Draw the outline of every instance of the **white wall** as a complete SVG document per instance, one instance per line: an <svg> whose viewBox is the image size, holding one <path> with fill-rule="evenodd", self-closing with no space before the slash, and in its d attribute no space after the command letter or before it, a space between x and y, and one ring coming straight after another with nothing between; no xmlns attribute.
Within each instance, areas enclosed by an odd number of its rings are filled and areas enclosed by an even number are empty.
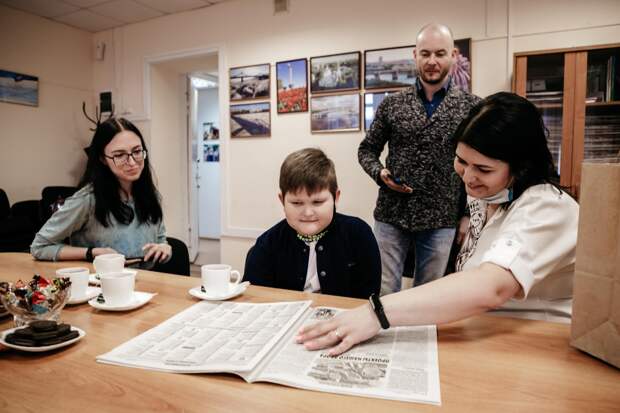
<svg viewBox="0 0 620 413"><path fill-rule="evenodd" d="M220 212L221 204L221 173L220 162L206 162L204 156L204 151L207 145L220 145L220 140L203 141L202 134L206 131L202 124L209 123L213 123L213 126L219 129L220 125L219 120L220 116L218 94L218 88L199 89L198 94L197 113L199 137L198 136L199 164L200 186L198 190L198 195L199 203L198 207L199 223L199 236L205 238L219 239L221 235L221 216Z"/></svg>
<svg viewBox="0 0 620 413"><path fill-rule="evenodd" d="M94 113L93 78L92 34L18 11L0 5L0 38L2 42L0 54L0 68L39 77L39 107L34 107L0 102L0 187L6 191L12 203L28 199L40 199L42 187L52 185L76 185L85 167L86 157L83 148L89 145L92 133L89 129L91 125L82 114L82 101L86 102L90 113Z"/></svg>
<svg viewBox="0 0 620 413"><path fill-rule="evenodd" d="M106 42L114 57L114 63L106 62L95 66L95 91L116 88L120 96L117 102L146 128L155 132L156 110L149 112L144 89L145 60L214 46L219 49L221 90L227 90L227 68L268 62L273 65L276 61L335 53L411 44L420 26L431 21L440 21L452 27L456 38L472 37L473 91L482 96L501 90L509 90L513 52L616 42L620 37L620 2L613 0L574 1L458 0L430 2L415 0L392 0L379 3L373 0L290 0L290 13L273 15L272 0L237 0L190 12L160 18L97 34L95 38ZM296 149L307 146L320 146L335 161L340 185L343 191L339 210L371 221L377 188L358 166L356 152L363 132L313 135L309 132L309 114L276 115L272 109L272 137L230 140L227 121L228 103L225 97L220 100L224 121L221 126L222 145L223 215L222 260L240 268L247 249L253 241L242 236L256 234L282 217L281 208L276 199L278 168L285 155ZM161 139L152 141L152 149L168 155L157 160L156 170L171 181L160 187L165 200L166 219L169 227L181 228L187 219L175 212L187 198L180 179L174 180L168 176L178 176L182 163L167 160L178 150L174 141ZM272 91L271 106L275 109L276 97ZM177 205L174 210L168 210L168 202Z"/></svg>

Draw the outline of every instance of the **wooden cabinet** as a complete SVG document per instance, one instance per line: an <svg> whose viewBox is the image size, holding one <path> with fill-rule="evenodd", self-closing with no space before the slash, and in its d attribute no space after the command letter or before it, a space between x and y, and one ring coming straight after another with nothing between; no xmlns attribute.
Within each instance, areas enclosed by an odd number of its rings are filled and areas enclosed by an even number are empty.
<svg viewBox="0 0 620 413"><path fill-rule="evenodd" d="M582 161L611 162L620 160L620 44L582 48L516 53L514 59L513 92L530 99L540 110L549 132L548 142L560 179L560 184L568 188L578 198Z"/></svg>

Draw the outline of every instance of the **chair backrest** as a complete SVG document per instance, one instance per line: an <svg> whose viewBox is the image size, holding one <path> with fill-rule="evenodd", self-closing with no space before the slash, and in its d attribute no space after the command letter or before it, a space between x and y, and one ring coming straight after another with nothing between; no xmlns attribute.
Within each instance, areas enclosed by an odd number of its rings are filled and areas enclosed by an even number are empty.
<svg viewBox="0 0 620 413"><path fill-rule="evenodd" d="M10 205L7 194L4 190L0 189L0 219L2 219L8 217L10 213Z"/></svg>
<svg viewBox="0 0 620 413"><path fill-rule="evenodd" d="M167 237L167 243L171 246L172 252L171 258L168 262L161 264L156 264L152 271L162 272L180 275L189 276L190 274L190 265L188 248L184 242L178 239L170 237Z"/></svg>
<svg viewBox="0 0 620 413"><path fill-rule="evenodd" d="M73 195L77 191L77 187L61 186L48 186L42 189L42 195L39 212L41 221L44 224L58 208L64 204L65 199Z"/></svg>

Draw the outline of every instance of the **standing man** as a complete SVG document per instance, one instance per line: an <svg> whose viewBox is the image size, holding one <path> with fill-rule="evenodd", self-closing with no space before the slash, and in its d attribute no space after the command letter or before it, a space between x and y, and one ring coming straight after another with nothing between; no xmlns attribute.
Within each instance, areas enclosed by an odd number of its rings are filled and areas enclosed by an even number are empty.
<svg viewBox="0 0 620 413"><path fill-rule="evenodd" d="M376 236L379 246L383 268L381 294L400 291L405 258L411 245L415 248L414 287L444 276L459 217L459 200L461 185L453 167L454 153L453 134L459 124L479 99L452 84L449 74L456 55L451 31L446 25L428 24L421 29L417 36L414 57L419 75L414 86L402 92L386 97L378 108L375 119L359 147L358 158L362 168L380 185L377 203L374 213ZM385 168L379 158L387 142L388 148Z"/></svg>

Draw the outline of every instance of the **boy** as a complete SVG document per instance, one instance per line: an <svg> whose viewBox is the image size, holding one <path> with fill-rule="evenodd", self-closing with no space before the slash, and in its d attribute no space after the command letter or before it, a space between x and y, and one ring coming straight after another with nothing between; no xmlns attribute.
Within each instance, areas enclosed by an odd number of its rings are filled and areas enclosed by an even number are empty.
<svg viewBox="0 0 620 413"><path fill-rule="evenodd" d="M307 148L288 155L281 167L279 184L280 188L279 199L283 206L286 219L281 221L261 235L248 253L243 278L256 285L360 298L367 298L373 293L379 293L381 278L381 264L378 246L370 227L361 219L336 213L335 208L340 195L333 162L319 149Z"/></svg>

